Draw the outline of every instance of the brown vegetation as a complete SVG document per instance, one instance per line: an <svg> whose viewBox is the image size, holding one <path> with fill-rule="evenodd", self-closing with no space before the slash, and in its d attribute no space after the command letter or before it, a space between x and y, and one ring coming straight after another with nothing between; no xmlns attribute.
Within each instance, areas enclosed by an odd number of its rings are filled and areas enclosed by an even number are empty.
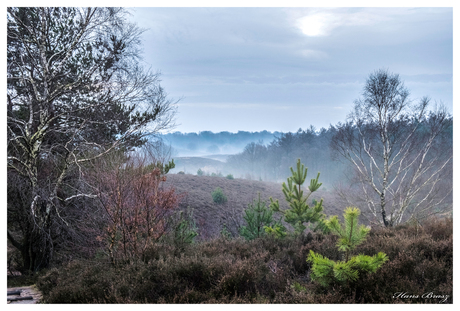
<svg viewBox="0 0 460 311"><path fill-rule="evenodd" d="M384 251L390 259L377 273L362 276L354 286L325 288L310 281L309 273L310 267L306 260L309 250L314 251L335 260L341 259L335 244L336 237L314 233L295 238L277 239L268 238L249 241L238 239L229 240L221 238L206 242L191 245L180 254L175 253L172 245L158 244L150 248L144 261L129 265L110 266L106 260L74 261L59 269L50 269L39 278L38 285L47 303L440 303L452 303L452 281L453 251L452 238L453 224L452 219L431 219L420 227L407 225L384 229L372 230L369 239L356 250L364 254L373 254L377 251Z"/></svg>
<svg viewBox="0 0 460 311"><path fill-rule="evenodd" d="M180 198L172 187L163 187L163 184L167 179L163 171L163 166L148 165L151 159L147 157L134 156L124 161L102 161L94 166L92 177L99 190L98 198L108 219L105 229L97 239L106 242L108 254L113 264L117 258L129 260L143 256L147 247L159 240L167 232L166 219L177 206Z"/></svg>
<svg viewBox="0 0 460 311"><path fill-rule="evenodd" d="M288 207L281 189L282 185L272 182L255 181L240 179L234 179L232 180L222 177L200 176L185 174L172 174L168 176L166 184L174 186L178 194L185 195L180 204L181 209L192 208L194 211L195 220L198 226L200 235L197 237L201 240L205 240L218 237L220 231L225 223L227 228L234 237L238 236L238 227L244 224L243 215L243 210L247 208L249 203L258 197L260 191L262 201L269 201L269 196L280 201L281 209L287 209ZM324 211L326 215L331 215L342 214L343 207L338 204L331 193L320 188L315 194L313 198L319 199L324 198ZM217 187L221 188L229 201L221 205L214 203L211 194Z"/></svg>

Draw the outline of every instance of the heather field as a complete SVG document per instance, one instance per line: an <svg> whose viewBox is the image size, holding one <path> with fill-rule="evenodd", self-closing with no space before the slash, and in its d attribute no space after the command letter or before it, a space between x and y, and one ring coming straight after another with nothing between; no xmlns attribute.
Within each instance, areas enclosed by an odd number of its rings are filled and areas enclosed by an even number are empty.
<svg viewBox="0 0 460 311"><path fill-rule="evenodd" d="M311 264L306 259L311 250L333 260L344 260L343 255L336 248L337 237L319 232L306 232L299 236L290 235L282 239L268 236L248 241L241 236L238 229L245 224L242 211L260 194L262 200L268 201L269 196L279 200L283 209L288 208L279 184L267 182L183 174L169 174L164 188L173 186L181 198L178 209L183 211L192 210L198 234L192 243L176 244L172 238L162 240L148 248L139 260L119 260L113 265L101 251L92 257L65 261L62 265L43 270L31 279L24 278L26 283L35 283L42 292L44 303L452 303L453 253L453 222L451 217L432 217L420 223L410 223L391 228L373 227L364 243L358 246L354 253L368 255L384 252L389 259L375 274L362 274L357 281L351 284L335 284L327 288L311 280ZM342 215L344 207L326 190L314 192L315 198L324 198L324 212L328 215ZM223 205L214 202L210 192L219 186L228 199ZM22 277L9 277L8 284L17 284ZM364 217L361 222L367 223Z"/></svg>
<svg viewBox="0 0 460 311"><path fill-rule="evenodd" d="M229 179L224 177L210 176L200 176L188 174L172 174L168 175L166 184L174 187L177 193L184 195L180 204L180 208L184 210L188 207L193 209L196 222L200 231L199 240L205 240L218 237L224 223L234 238L238 236L238 227L244 224L243 219L243 210L247 208L249 203L256 199L260 192L261 200L269 202L269 197L279 200L282 209L286 209L288 205L281 190L281 184L270 182L258 181L242 179ZM317 199L324 198L324 211L326 215L341 215L345 206L341 206L339 201L331 192L320 189L312 196ZM228 199L226 203L222 204L214 204L211 194L217 187L221 188Z"/></svg>
<svg viewBox="0 0 460 311"><path fill-rule="evenodd" d="M390 229L373 229L368 239L356 250L361 253L372 254L382 250L390 259L376 274L364 275L352 286L333 286L327 289L310 280L310 266L305 260L309 251L313 250L334 259L341 259L335 246L336 238L319 234L309 234L301 237L282 240L267 238L250 241L220 238L194 244L177 254L173 245L160 244L150 249L144 260L135 263L112 266L105 260L98 259L73 261L59 268L53 268L42 273L37 282L46 303L332 303L420 303L425 304L452 303L453 253L452 219L430 220L420 226L401 226Z"/></svg>

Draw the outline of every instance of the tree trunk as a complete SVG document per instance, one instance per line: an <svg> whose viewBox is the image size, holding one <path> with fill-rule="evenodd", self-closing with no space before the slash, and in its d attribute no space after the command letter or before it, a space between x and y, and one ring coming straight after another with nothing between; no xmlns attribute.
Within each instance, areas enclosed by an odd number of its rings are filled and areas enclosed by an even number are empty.
<svg viewBox="0 0 460 311"><path fill-rule="evenodd" d="M382 192L380 196L381 204L381 211L382 217L385 227L387 227L391 226L387 218L385 208L386 203L385 198L385 196L383 192Z"/></svg>

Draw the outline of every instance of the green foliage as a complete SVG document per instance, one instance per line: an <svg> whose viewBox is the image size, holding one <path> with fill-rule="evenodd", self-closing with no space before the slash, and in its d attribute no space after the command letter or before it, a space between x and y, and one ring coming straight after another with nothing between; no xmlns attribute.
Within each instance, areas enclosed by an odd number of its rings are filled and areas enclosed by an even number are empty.
<svg viewBox="0 0 460 311"><path fill-rule="evenodd" d="M203 169L202 171L200 167L197 172L198 177L199 176L203 176L204 174Z"/></svg>
<svg viewBox="0 0 460 311"><path fill-rule="evenodd" d="M232 174L228 174L226 177L227 179L232 180L234 179L234 176Z"/></svg>
<svg viewBox="0 0 460 311"><path fill-rule="evenodd" d="M178 214L178 218L174 230L174 244L177 248L182 249L186 245L194 243L194 239L198 234L198 230L193 217L193 210L188 207L184 214L182 210Z"/></svg>
<svg viewBox="0 0 460 311"><path fill-rule="evenodd" d="M232 235L228 230L227 227L228 226L224 223L222 228L220 232L220 236L225 239L231 239Z"/></svg>
<svg viewBox="0 0 460 311"><path fill-rule="evenodd" d="M217 187L211 194L214 202L218 204L223 204L227 202L227 198L220 187Z"/></svg>
<svg viewBox="0 0 460 311"><path fill-rule="evenodd" d="M305 292L306 290L306 288L299 283L298 282L294 282L291 286L295 291L300 292Z"/></svg>
<svg viewBox="0 0 460 311"><path fill-rule="evenodd" d="M160 175L164 175L168 174L171 169L175 168L175 166L174 159L170 159L172 160L167 163L164 163L160 161L156 162L157 163L152 163L146 166L146 170L148 171L152 171L155 169L159 169L160 171Z"/></svg>
<svg viewBox="0 0 460 311"><path fill-rule="evenodd" d="M342 284L346 282L348 283L357 281L361 273L373 273L383 265L388 259L385 253L380 252L376 255L370 256L360 254L349 259L349 255L357 246L365 241L370 229L362 225L358 226L358 219L361 211L357 208L349 207L345 209L343 227L339 222L337 216L334 216L325 222L331 233L339 237L338 241L336 245L340 251L345 252L345 260L336 262L325 257L310 250L310 254L307 258L308 262L312 263L311 274L311 279L326 287L334 283Z"/></svg>
<svg viewBox="0 0 460 311"><path fill-rule="evenodd" d="M349 207L345 209L344 218L345 225L343 226L340 224L337 216L334 216L325 222L328 227L331 231L331 233L339 237L337 244L339 250L346 253L346 260L348 260L348 254L366 239L367 234L370 232L370 228L363 225L358 226L358 220L360 213L360 209L356 208Z"/></svg>
<svg viewBox="0 0 460 311"><path fill-rule="evenodd" d="M266 206L266 202L261 200L259 191L258 199L257 202L254 198L253 204L249 204L247 209L244 211L244 215L243 217L247 224L247 226L243 226L239 228L240 233L246 240L250 240L264 236L266 232L265 233L264 227L273 225L275 222L273 218L273 212Z"/></svg>
<svg viewBox="0 0 460 311"><path fill-rule="evenodd" d="M282 238L286 237L287 233L287 230L285 226L284 226L280 223L276 223L275 225L269 226L265 226L264 228L267 234L268 234L276 238Z"/></svg>
<svg viewBox="0 0 460 311"><path fill-rule="evenodd" d="M313 199L311 208L306 202L312 193L318 190L322 184L318 182L320 172L315 179L311 179L309 187L309 194L305 196L301 187L305 182L307 174L307 168L297 159L297 168L296 172L292 167L290 168L292 176L287 179L287 184L283 182L282 190L286 200L289 203L290 209L286 210L281 210L279 206L279 200L274 201L271 197L270 200L271 202L270 207L273 211L283 213L285 221L293 226L296 234L302 234L307 227L303 224L310 223L310 225L317 224L312 230L322 230L327 232L328 230L324 223L325 216L322 212L324 207L322 206L323 200L319 202ZM267 232L274 232L274 228L267 228Z"/></svg>

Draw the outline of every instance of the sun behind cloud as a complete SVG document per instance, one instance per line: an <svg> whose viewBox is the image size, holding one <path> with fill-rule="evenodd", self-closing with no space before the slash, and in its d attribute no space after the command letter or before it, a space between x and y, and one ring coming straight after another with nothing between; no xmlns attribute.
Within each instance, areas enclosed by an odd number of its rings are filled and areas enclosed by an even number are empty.
<svg viewBox="0 0 460 311"><path fill-rule="evenodd" d="M305 35L310 36L323 36L328 35L330 31L335 25L336 18L333 14L325 13L318 13L303 17L298 20L298 26Z"/></svg>
<svg viewBox="0 0 460 311"><path fill-rule="evenodd" d="M315 37L326 36L330 35L333 30L339 27L348 26L361 26L370 25L385 19L385 17L380 16L373 12L363 12L348 13L330 9L326 11L315 11L315 12L300 18L296 22L297 26L306 36Z"/></svg>

